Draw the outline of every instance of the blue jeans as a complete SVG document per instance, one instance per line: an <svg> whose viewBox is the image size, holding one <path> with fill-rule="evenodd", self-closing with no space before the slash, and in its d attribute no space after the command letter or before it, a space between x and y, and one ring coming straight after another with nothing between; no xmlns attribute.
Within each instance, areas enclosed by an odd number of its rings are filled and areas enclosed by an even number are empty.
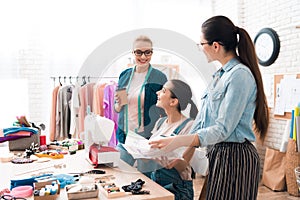
<svg viewBox="0 0 300 200"><path fill-rule="evenodd" d="M121 159L125 162L131 166L133 166L136 161L137 161L137 167L138 171L139 171L145 175L149 178L151 178L151 173L157 169L161 168L156 162L152 160L140 159L134 159L130 153L128 153L126 149L119 143L116 148L120 153L120 159Z"/></svg>
<svg viewBox="0 0 300 200"><path fill-rule="evenodd" d="M166 189L171 192L175 195L175 200L192 200L194 197L193 184L192 180L182 180L179 174L175 168L169 169L163 168L158 170L157 170L151 174L151 179L162 186Z"/></svg>
<svg viewBox="0 0 300 200"><path fill-rule="evenodd" d="M128 165L133 166L136 161L137 160L133 158L131 154L128 153L126 149L125 149L121 143L118 143L116 147L116 148L120 153L120 159L127 163Z"/></svg>

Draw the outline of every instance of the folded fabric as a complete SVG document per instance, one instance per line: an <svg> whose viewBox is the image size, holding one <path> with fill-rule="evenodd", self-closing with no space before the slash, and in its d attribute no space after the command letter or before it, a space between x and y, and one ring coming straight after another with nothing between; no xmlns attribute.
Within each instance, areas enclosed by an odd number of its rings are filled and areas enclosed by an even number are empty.
<svg viewBox="0 0 300 200"><path fill-rule="evenodd" d="M34 176L35 177L20 178L16 177L11 179L10 181L11 185L10 183L10 188L11 190L16 187L21 186L27 185L34 186L33 183L38 181L36 179L44 177L48 177L50 175L48 174L42 174L44 175Z"/></svg>
<svg viewBox="0 0 300 200"><path fill-rule="evenodd" d="M21 136L15 135L17 136L13 135L7 135L9 136L1 137L0 138L0 143L2 143L8 141L15 140L21 138L28 137L30 136Z"/></svg>
<svg viewBox="0 0 300 200"><path fill-rule="evenodd" d="M4 128L3 131L3 135L6 136L10 134L11 134L21 131L26 131L30 132L34 134L37 134L38 133L38 129L31 127L11 127L9 128Z"/></svg>

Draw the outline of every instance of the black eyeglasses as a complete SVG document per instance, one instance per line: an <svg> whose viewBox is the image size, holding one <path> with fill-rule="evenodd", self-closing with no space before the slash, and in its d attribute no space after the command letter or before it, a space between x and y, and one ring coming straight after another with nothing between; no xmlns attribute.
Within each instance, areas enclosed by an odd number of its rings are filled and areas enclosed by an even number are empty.
<svg viewBox="0 0 300 200"><path fill-rule="evenodd" d="M6 200L26 200L26 198L19 197L15 197L10 195L3 195L2 194L1 199Z"/></svg>
<svg viewBox="0 0 300 200"><path fill-rule="evenodd" d="M219 43L219 45L223 46L225 45L221 42L217 41L213 41L213 42L205 42L197 43L198 48L201 49L203 45L204 46L206 44L210 45L214 44L212 43L215 42Z"/></svg>
<svg viewBox="0 0 300 200"><path fill-rule="evenodd" d="M203 46L203 45L207 44L211 45L213 43L209 42L203 42L197 45L199 45Z"/></svg>
<svg viewBox="0 0 300 200"><path fill-rule="evenodd" d="M202 46L204 46L206 44L211 45L213 43L211 42L200 42L202 43L197 43L198 48L202 48Z"/></svg>
<svg viewBox="0 0 300 200"><path fill-rule="evenodd" d="M151 56L153 53L152 48L151 50L147 50L143 51L139 50L134 50L133 53L137 56L142 56L144 54L146 56Z"/></svg>

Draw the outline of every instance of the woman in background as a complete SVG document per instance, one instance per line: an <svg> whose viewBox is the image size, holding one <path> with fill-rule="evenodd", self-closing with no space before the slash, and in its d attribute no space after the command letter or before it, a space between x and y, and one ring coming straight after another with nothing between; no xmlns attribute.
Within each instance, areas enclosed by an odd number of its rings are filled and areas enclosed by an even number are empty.
<svg viewBox="0 0 300 200"><path fill-rule="evenodd" d="M121 154L121 159L133 166L135 162L135 160L122 146L125 142L128 131L133 131L149 140L152 130L158 118L165 114L162 109L156 107L157 96L155 92L159 91L167 80L167 78L165 74L159 70L152 67L150 63L153 52L152 41L146 36L139 36L133 43L133 53L135 60L135 65L133 68L129 68L125 70L120 74L118 84L118 89L126 89L127 97L126 101L129 102L124 105L121 97L117 92L115 96L115 111L119 113L118 125L118 129L116 134L119 145L117 147Z"/></svg>

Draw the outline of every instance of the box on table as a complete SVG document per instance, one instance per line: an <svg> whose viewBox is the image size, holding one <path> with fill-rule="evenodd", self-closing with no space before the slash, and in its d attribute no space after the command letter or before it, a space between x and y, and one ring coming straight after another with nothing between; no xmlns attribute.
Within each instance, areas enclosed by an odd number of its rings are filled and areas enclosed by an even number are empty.
<svg viewBox="0 0 300 200"><path fill-rule="evenodd" d="M104 183L99 186L101 192L104 193L107 198L112 198L125 196L126 194L126 192L122 189L117 186L113 183Z"/></svg>
<svg viewBox="0 0 300 200"><path fill-rule="evenodd" d="M70 184L72 185L68 185L65 187L67 194L69 200L76 199L94 198L97 198L98 196L99 190L97 185L96 184L88 185L93 187L93 189L89 190L84 190L73 192L71 192L72 188L78 187L82 187L83 188L85 186L78 184Z"/></svg>
<svg viewBox="0 0 300 200"><path fill-rule="evenodd" d="M38 144L39 147L40 143L40 130L37 134L33 134L29 137L24 137L14 140L9 141L9 150L12 151L24 151L24 150L29 148L34 141L34 144Z"/></svg>
<svg viewBox="0 0 300 200"><path fill-rule="evenodd" d="M51 185L55 181L58 186L57 193L53 195L36 196L34 196L34 200L56 200L58 196L60 193L60 185L58 180L49 180L51 181L35 182L34 185L34 190L39 190L47 185Z"/></svg>

